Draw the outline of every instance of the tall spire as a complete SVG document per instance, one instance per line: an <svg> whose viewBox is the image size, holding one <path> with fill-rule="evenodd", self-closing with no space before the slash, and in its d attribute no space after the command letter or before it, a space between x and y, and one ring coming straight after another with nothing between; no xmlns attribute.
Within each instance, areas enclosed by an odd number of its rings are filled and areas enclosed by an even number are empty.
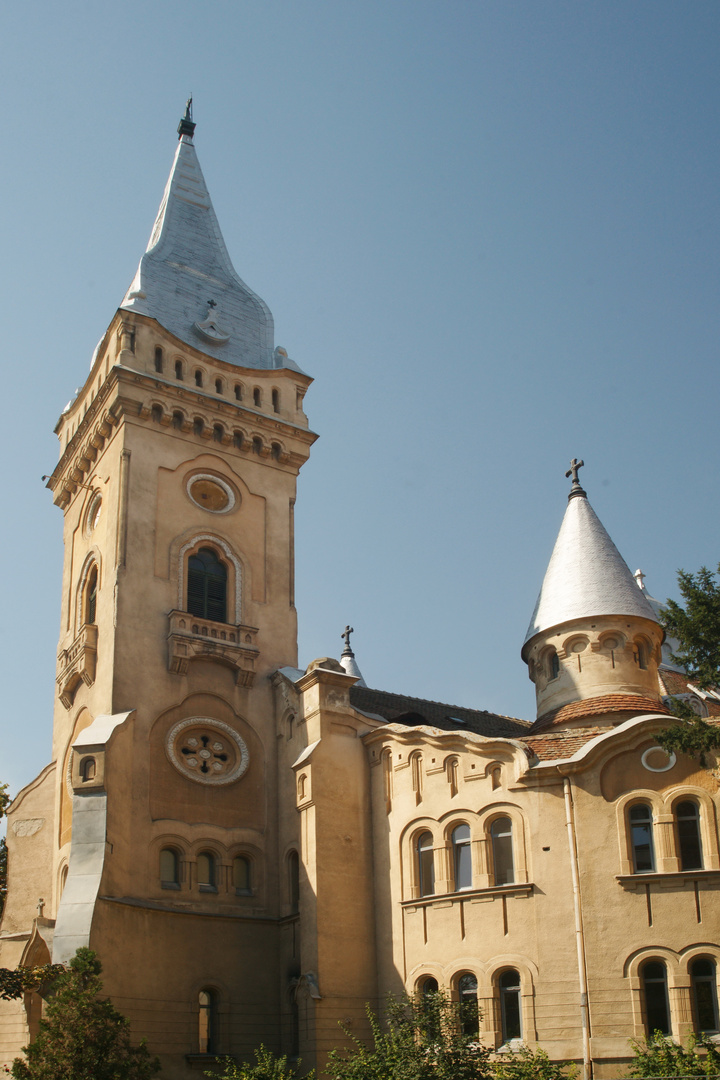
<svg viewBox="0 0 720 1080"><path fill-rule="evenodd" d="M536 635L558 625L582 618L611 615L637 616L657 622L656 614L612 540L590 505L577 479L577 470L583 463L574 460L572 469L565 475L573 475L573 484L565 514L525 639L525 645Z"/></svg>
<svg viewBox="0 0 720 1080"><path fill-rule="evenodd" d="M297 367L287 357L273 352L274 330L272 315L263 301L237 275L225 245L193 143L192 97L178 126L179 142L164 194L147 247L121 307L155 319L163 327L182 341L216 358L248 368Z"/></svg>
<svg viewBox="0 0 720 1080"><path fill-rule="evenodd" d="M355 656L350 644L350 636L355 630L348 624L341 636L345 642L345 646L341 655L340 662L346 673L356 677L357 681L356 685L366 687L367 685L356 662Z"/></svg>

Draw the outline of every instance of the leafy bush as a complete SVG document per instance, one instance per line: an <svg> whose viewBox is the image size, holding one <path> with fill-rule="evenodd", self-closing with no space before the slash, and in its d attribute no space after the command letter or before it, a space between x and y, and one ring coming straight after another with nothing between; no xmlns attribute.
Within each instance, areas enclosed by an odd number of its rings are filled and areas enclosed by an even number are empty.
<svg viewBox="0 0 720 1080"><path fill-rule="evenodd" d="M215 1078L215 1080L293 1080L298 1074L294 1068L289 1065L287 1057L275 1055L262 1045L255 1051L256 1065L242 1064L238 1065L235 1061L229 1058L225 1059L223 1070L220 1074L216 1071L204 1073L206 1076ZM306 1080L313 1080L315 1075L313 1070L307 1076Z"/></svg>
<svg viewBox="0 0 720 1080"><path fill-rule="evenodd" d="M534 1051L522 1045L517 1051L500 1059L493 1069L496 1080L574 1080L578 1072L575 1062L552 1062L546 1052L541 1047Z"/></svg>
<svg viewBox="0 0 720 1080"><path fill-rule="evenodd" d="M645 1078L656 1077L701 1077L717 1075L720 1071L720 1051L716 1046L701 1035L692 1035L686 1048L665 1036L660 1032L655 1032L652 1037L639 1040L629 1040L635 1056L628 1069L628 1074L633 1077ZM702 1055L698 1054L698 1047L703 1051Z"/></svg>

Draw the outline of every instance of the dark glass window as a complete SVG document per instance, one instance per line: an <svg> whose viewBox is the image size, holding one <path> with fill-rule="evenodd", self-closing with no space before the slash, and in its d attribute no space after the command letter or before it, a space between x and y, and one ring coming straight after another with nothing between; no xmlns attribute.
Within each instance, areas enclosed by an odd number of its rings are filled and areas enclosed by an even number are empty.
<svg viewBox="0 0 720 1080"><path fill-rule="evenodd" d="M646 1033L651 1036L656 1032L666 1035L671 1034L670 1017L667 983L667 973L665 965L662 961L647 961L641 969L641 975L644 1003Z"/></svg>
<svg viewBox="0 0 720 1080"><path fill-rule="evenodd" d="M272 389L272 404L274 413L279 413L280 409L280 404L279 391L276 389Z"/></svg>
<svg viewBox="0 0 720 1080"><path fill-rule="evenodd" d="M655 868L654 851L652 829L652 814L651 807L647 804L634 804L630 809L629 814L633 867L634 873L654 872Z"/></svg>
<svg viewBox="0 0 720 1080"><path fill-rule="evenodd" d="M554 650L550 657L550 679L553 680L559 676L560 670L559 658L556 652Z"/></svg>
<svg viewBox="0 0 720 1080"><path fill-rule="evenodd" d="M692 801L682 801L675 806L678 846L682 871L688 871L702 869L703 865L700 831L699 809L696 803Z"/></svg>
<svg viewBox="0 0 720 1080"><path fill-rule="evenodd" d="M216 1017L216 997L214 992L208 989L204 989L199 992L198 998L199 1014L199 1052L205 1054L217 1054Z"/></svg>
<svg viewBox="0 0 720 1080"><path fill-rule="evenodd" d="M242 388L241 384L235 384L234 391L235 396L236 400L241 401L242 399Z"/></svg>
<svg viewBox="0 0 720 1080"><path fill-rule="evenodd" d="M195 383L197 387L202 387L203 383L203 372L199 369L195 371L194 379L195 377Z"/></svg>
<svg viewBox="0 0 720 1080"><path fill-rule="evenodd" d="M215 390L217 394L222 394L223 390L222 381L219 377L215 381Z"/></svg>
<svg viewBox="0 0 720 1080"><path fill-rule="evenodd" d="M154 355L155 368L156 372L161 373L163 370L163 351L161 347L156 347Z"/></svg>
<svg viewBox="0 0 720 1080"><path fill-rule="evenodd" d="M418 838L416 843L418 883L420 896L432 895L435 891L433 840L431 832L423 832Z"/></svg>
<svg viewBox="0 0 720 1080"><path fill-rule="evenodd" d="M513 1039L519 1039L522 1035L520 1000L521 987L519 973L513 969L508 969L500 976L499 985L502 1037L504 1044Z"/></svg>
<svg viewBox="0 0 720 1080"><path fill-rule="evenodd" d="M427 978L423 979L419 985L419 989L422 994L426 995L438 993L439 988L437 980L431 976Z"/></svg>
<svg viewBox="0 0 720 1080"><path fill-rule="evenodd" d="M98 573L97 566L93 566L88 577L86 588L86 604L85 621L87 624L94 625L96 621L97 591L98 589Z"/></svg>
<svg viewBox="0 0 720 1080"><path fill-rule="evenodd" d="M181 361L177 360L174 365L175 369L175 375L176 379L182 381L183 379L183 366Z"/></svg>
<svg viewBox="0 0 720 1080"><path fill-rule="evenodd" d="M468 825L464 823L454 827L452 834L453 865L454 871L454 882L455 890L470 889L472 885L471 851L470 830Z"/></svg>
<svg viewBox="0 0 720 1080"><path fill-rule="evenodd" d="M227 570L211 548L202 548L188 559L188 611L192 614L215 621L226 622Z"/></svg>
<svg viewBox="0 0 720 1080"><path fill-rule="evenodd" d="M261 407L261 390L257 387L253 389L253 402L256 407Z"/></svg>
<svg viewBox="0 0 720 1080"><path fill-rule="evenodd" d="M471 1036L478 1036L479 1017L477 991L477 979L472 973L465 973L458 979L458 991L461 1008L461 1020L464 1033Z"/></svg>
<svg viewBox="0 0 720 1080"><path fill-rule="evenodd" d="M493 872L494 885L510 884L514 882L514 863L513 856L512 823L510 817L504 816L495 819L492 823L490 831L492 844Z"/></svg>
<svg viewBox="0 0 720 1080"><path fill-rule="evenodd" d="M716 973L716 966L713 960L705 958L693 960L690 966L692 988L694 1020L694 1027L697 1032L715 1033L719 1030Z"/></svg>

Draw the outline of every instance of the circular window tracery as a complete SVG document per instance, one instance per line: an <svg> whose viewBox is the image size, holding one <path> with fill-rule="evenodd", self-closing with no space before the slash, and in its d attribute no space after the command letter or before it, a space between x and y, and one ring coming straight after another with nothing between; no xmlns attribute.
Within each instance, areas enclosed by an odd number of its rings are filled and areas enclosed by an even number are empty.
<svg viewBox="0 0 720 1080"><path fill-rule="evenodd" d="M229 784L240 778L246 772L249 762L249 756L247 746L239 734L222 721L201 717L185 719L174 725L168 733L165 746L168 758L181 774L194 781L215 786Z"/></svg>
<svg viewBox="0 0 720 1080"><path fill-rule="evenodd" d="M211 513L228 513L235 507L237 500L236 494L230 485L218 477L211 474L202 474L195 474L189 478L186 489L189 497L197 506Z"/></svg>

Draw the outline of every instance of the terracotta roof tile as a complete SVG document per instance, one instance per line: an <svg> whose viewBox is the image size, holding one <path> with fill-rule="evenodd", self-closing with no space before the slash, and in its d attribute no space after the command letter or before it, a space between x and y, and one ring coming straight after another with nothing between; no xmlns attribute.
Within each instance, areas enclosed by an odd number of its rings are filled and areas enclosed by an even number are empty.
<svg viewBox="0 0 720 1080"><path fill-rule="evenodd" d="M588 742L605 733L607 729L595 727L585 727L581 729L573 729L562 731L557 731L526 738L522 740L539 760L565 759L571 757Z"/></svg>
<svg viewBox="0 0 720 1080"><path fill-rule="evenodd" d="M667 707L656 698L627 694L611 694L571 703L550 711L537 719L530 732L535 734L565 722L605 714L627 712L640 714L645 713L669 713Z"/></svg>

